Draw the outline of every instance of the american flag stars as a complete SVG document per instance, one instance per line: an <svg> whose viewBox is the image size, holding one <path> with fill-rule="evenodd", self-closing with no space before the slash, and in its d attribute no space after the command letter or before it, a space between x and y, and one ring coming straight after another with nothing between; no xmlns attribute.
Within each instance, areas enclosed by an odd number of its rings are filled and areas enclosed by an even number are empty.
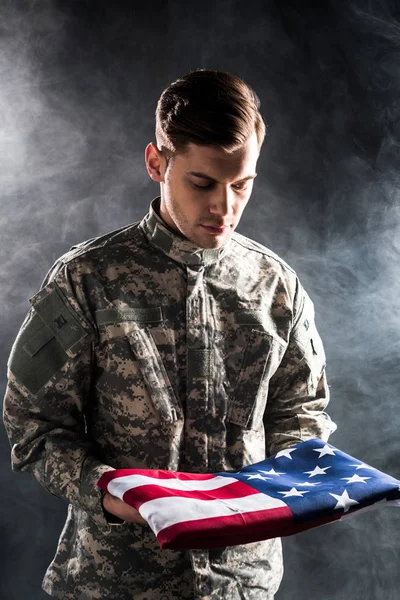
<svg viewBox="0 0 400 600"><path fill-rule="evenodd" d="M371 479L371 477L361 477L356 474L352 475L352 477L346 478L340 478L349 482L347 483L366 483L366 480Z"/></svg>
<svg viewBox="0 0 400 600"><path fill-rule="evenodd" d="M331 455L335 456L335 453L333 449L327 444L322 448L317 448L312 450L315 452L319 452L320 453L318 458L320 458L326 455Z"/></svg>
<svg viewBox="0 0 400 600"><path fill-rule="evenodd" d="M296 485L299 486L312 487L321 484L321 482L306 482L298 483L297 481Z"/></svg>
<svg viewBox="0 0 400 600"><path fill-rule="evenodd" d="M318 466L317 466L311 471L306 471L303 473L308 474L309 474L309 477L313 477L319 475L326 475L325 471L332 467L328 466L323 468L321 468Z"/></svg>
<svg viewBox="0 0 400 600"><path fill-rule="evenodd" d="M374 470L374 468L364 463L358 463L360 464L355 464L349 465L356 468L356 470L363 469L370 469Z"/></svg>
<svg viewBox="0 0 400 600"><path fill-rule="evenodd" d="M360 503L350 498L347 491L345 489L341 495L333 494L335 493L331 493L329 494L337 500L337 504L335 505L334 510L335 510L339 508L343 508L345 513L349 510L351 506L359 504Z"/></svg>
<svg viewBox="0 0 400 600"><path fill-rule="evenodd" d="M282 450L277 453L276 452L275 459L277 459L283 457L284 457L288 458L292 460L292 458L291 453L295 451L297 449L295 448L288 448L283 450Z"/></svg>
<svg viewBox="0 0 400 600"><path fill-rule="evenodd" d="M307 495L312 492L312 501L316 507L320 506L330 507L331 513L346 513L360 504L359 499L362 494L361 488L367 488L371 481L372 491L376 470L363 462L354 463L351 456L345 461L342 452L328 444L319 441L313 446L311 441L307 443L309 447L306 463L302 455L304 444L299 444L295 446L278 452L273 458L273 467L267 470L260 468L256 473L253 469L250 474L245 467L242 471L244 475L247 470L247 479L258 479L261 485L264 475L268 486L268 493L272 493L277 498L282 497L296 503L300 510L304 510L297 503L311 502L311 496L307 500ZM363 475L356 472L361 469L367 469L374 472ZM275 465L285 465L285 471L278 470ZM318 453L313 461L312 453ZM304 470L305 466L310 466L310 470ZM300 465L304 465L303 470L298 469ZM318 496L314 495L318 489ZM262 462L258 465L262 468ZM308 479L304 480L307 475Z"/></svg>
<svg viewBox="0 0 400 600"><path fill-rule="evenodd" d="M273 475L277 476L284 475L286 474L282 472L276 472L273 468L268 471L266 471L260 470L260 472L266 475Z"/></svg>
<svg viewBox="0 0 400 600"><path fill-rule="evenodd" d="M289 491L283 492L281 491L277 493L284 495L282 496L285 498L293 496L297 496L302 497L303 495L304 494L309 493L309 490L300 491L294 487Z"/></svg>
<svg viewBox="0 0 400 600"><path fill-rule="evenodd" d="M266 477L262 475L261 476L261 471L260 473L248 474L250 475L245 474L244 476L249 480L256 479L263 480L267 480L271 479L270 477Z"/></svg>
<svg viewBox="0 0 400 600"><path fill-rule="evenodd" d="M298 467L291 466L286 472L278 471L273 468L266 470L261 469L248 473L246 468L241 471L248 481L252 480L267 481L276 480L275 493L286 498L303 498L310 490L302 490L298 488L312 488L321 485L323 481L299 481L300 474L297 470L297 481L289 481L290 471ZM349 496L345 486L352 484L362 484L367 485L367 481L372 477L365 476L363 477L353 472L347 477L341 477L332 474L334 485L339 493L332 492L332 487L326 488L325 493L333 497L336 501L333 511L341 508L345 512L358 503ZM341 460L335 453L335 449L328 444L315 448L310 448L309 461L311 463L311 452L318 452L317 460L325 458L330 459L334 462L324 467L315 464L313 469L309 471L302 471L303 475L308 475L308 479L318 476L328 476L328 470L335 466L335 459ZM293 460L292 453L296 451L299 447L293 447L278 452L274 457L275 460L284 458ZM361 468L374 469L363 463L357 464L347 464L346 469L353 466L356 470ZM341 484L340 481L344 481L348 483ZM279 476L281 481L276 481Z"/></svg>

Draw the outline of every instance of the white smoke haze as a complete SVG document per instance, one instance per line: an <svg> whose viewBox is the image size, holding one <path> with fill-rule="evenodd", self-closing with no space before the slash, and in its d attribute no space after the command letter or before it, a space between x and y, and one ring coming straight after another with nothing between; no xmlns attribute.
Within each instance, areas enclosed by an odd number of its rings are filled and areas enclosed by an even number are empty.
<svg viewBox="0 0 400 600"><path fill-rule="evenodd" d="M28 187L42 180L53 176L76 162L73 158L76 148L81 142L82 136L78 129L71 129L71 125L58 107L52 107L41 88L43 76L40 64L35 63L31 39L47 39L50 43L53 51L57 51L57 44L62 42L63 29L61 15L54 14L50 2L43 2L38 12L33 9L30 13L20 14L14 5L8 1L0 14L2 35L0 39L0 75L1 79L0 98L1 122L1 188L2 196L22 192ZM35 43L35 52L40 48L40 44Z"/></svg>
<svg viewBox="0 0 400 600"><path fill-rule="evenodd" d="M134 149L123 126L122 114L116 110L112 91L108 89L106 69L99 67L88 72L84 53L82 63L60 66L59 61L64 59L67 31L73 24L73 18L57 10L53 2L5 3L0 13L0 154L0 187L1 207L0 274L3 314L6 319L14 319L17 311L20 322L28 307L27 298L36 291L46 272L56 258L73 244L136 220L131 189L140 194L147 182L143 175L144 151ZM135 111L135 105L129 97L125 102Z"/></svg>
<svg viewBox="0 0 400 600"><path fill-rule="evenodd" d="M154 139L154 109L162 89L179 76L197 67L217 68L239 74L254 87L261 100L261 111L269 127L260 158L253 194L238 230L271 248L295 269L315 304L317 324L326 349L331 397L330 413L339 426L331 443L400 479L398 440L400 373L400 100L400 6L398 0L354 0L323 3L254 0L250 5L225 0L221 3L203 2L184 11L180 2L155 1L149 6L118 2L2 1L0 5L0 291L3 365L34 294L54 260L75 244L140 219L159 190L148 178L144 163L144 146ZM287 573L276 600L325 598L331 600L397 600L400 581L397 560L400 549L396 532L400 519L396 511L378 511L284 540ZM47 543L49 563L59 534L56 513L65 509L41 490L10 472L8 444L4 441L5 524L5 535L15 553L4 557L0 597L45 599L26 590L16 564L29 564L39 591L44 568L35 560ZM25 541L27 535L37 540L33 555ZM48 530L45 511L54 514L54 527Z"/></svg>
<svg viewBox="0 0 400 600"><path fill-rule="evenodd" d="M379 14L369 14L364 3L356 5L335 4L334 9L347 16L336 36L341 41L340 54L346 58L341 80L331 65L331 56L322 45L315 49L321 78L333 77L333 81L325 98L310 96L311 114L305 109L303 123L297 125L293 111L282 111L270 128L267 144L266 179L257 178L254 196L256 207L246 223L249 234L258 231L258 239L282 255L296 270L315 303L319 330L324 341L328 362L327 369L332 401L329 412L339 426L331 441L338 447L399 478L398 446L400 371L400 221L399 159L400 128L399 25L385 3L368 3L368 9ZM395 510L361 516L341 524L305 533L284 542L289 578L300 583L298 588L291 587L285 578L277 599L317 598L398 599L396 567L399 550L395 531L400 518ZM283 129L281 122L283 113L289 121L287 131L298 131L298 138L276 141ZM296 97L300 97L315 83L306 80L301 83L303 72L297 74ZM288 160L280 163L282 143L288 144ZM346 40L345 29L355 22L357 27L348 29L356 41ZM306 190L297 184L308 174ZM283 179L295 171L295 182ZM337 579L328 574L338 572ZM331 547L325 550L327 538Z"/></svg>

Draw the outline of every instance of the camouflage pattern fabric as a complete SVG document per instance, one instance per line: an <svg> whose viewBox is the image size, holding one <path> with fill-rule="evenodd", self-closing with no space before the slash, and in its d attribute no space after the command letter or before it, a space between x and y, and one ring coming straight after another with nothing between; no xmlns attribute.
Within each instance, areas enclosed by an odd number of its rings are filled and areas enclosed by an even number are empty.
<svg viewBox="0 0 400 600"><path fill-rule="evenodd" d="M324 411L328 403L324 350L315 326L313 305L291 268L267 248L235 232L220 250L200 249L170 230L158 215L160 197L156 197L143 220L74 247L54 263L37 294L30 299L31 306L12 349L8 365L9 378L4 404L4 421L12 448L12 468L16 471L31 471L46 490L69 503L67 519L53 560L44 576L43 589L50 595L67 600L161 600L190 599L271 600L280 584L283 570L280 538L210 551L180 552L160 549L150 528L141 524L111 525L102 509L101 492L95 484L103 472L113 468L139 468L205 472L237 470L297 442L317 436L325 440L336 427Z"/></svg>

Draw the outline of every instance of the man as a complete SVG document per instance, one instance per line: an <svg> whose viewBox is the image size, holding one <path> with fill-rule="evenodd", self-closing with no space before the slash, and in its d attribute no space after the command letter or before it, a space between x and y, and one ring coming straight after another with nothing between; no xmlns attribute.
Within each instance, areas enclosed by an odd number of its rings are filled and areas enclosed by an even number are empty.
<svg viewBox="0 0 400 600"><path fill-rule="evenodd" d="M198 69L172 83L161 95L156 110L156 143L146 146L145 159L150 177L160 184L161 195L153 200L149 212L142 221L73 247L52 266L39 292L30 299L32 306L14 343L9 362L9 378L4 407L4 419L12 447L12 468L17 471L30 470L49 492L68 501L68 514L55 556L42 583L46 593L65 600L108 599L117 600L230 599L273 599L283 574L280 539L209 551L178 552L160 549L150 528L135 510L108 493L103 496L96 484L101 474L113 468L167 469L202 473L235 470L300 441L318 436L326 441L335 426L324 411L328 402L323 346L314 324L313 306L293 270L267 248L234 232L251 194L258 157L266 133L257 96L245 82L229 73Z"/></svg>

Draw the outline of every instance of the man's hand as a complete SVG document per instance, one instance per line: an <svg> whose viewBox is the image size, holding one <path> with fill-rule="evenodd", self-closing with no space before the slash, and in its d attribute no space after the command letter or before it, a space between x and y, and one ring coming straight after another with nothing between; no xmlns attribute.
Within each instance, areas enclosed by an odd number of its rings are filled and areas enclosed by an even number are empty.
<svg viewBox="0 0 400 600"><path fill-rule="evenodd" d="M135 523L148 524L142 517L136 509L128 505L118 498L106 492L103 498L102 503L105 510L129 523Z"/></svg>

